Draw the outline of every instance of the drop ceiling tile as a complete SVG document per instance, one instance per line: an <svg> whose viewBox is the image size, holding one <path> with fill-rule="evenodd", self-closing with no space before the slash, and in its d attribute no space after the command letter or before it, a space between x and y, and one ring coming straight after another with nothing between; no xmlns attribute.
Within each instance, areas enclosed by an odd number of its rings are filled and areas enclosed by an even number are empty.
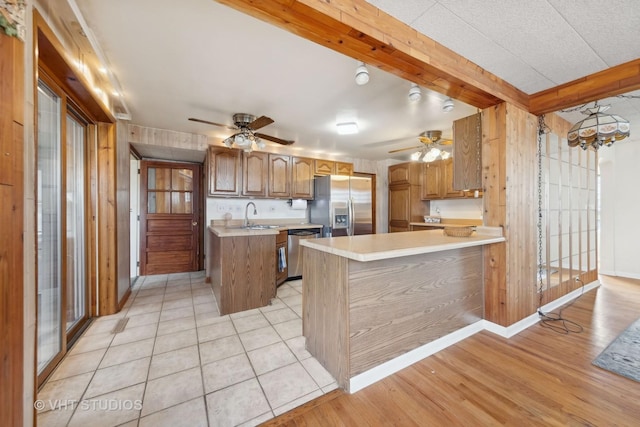
<svg viewBox="0 0 640 427"><path fill-rule="evenodd" d="M367 0L367 2L384 11L390 15L405 23L410 24L418 18L437 2L430 0L405 0L401 1L395 0Z"/></svg>
<svg viewBox="0 0 640 427"><path fill-rule="evenodd" d="M468 24L459 17L440 5L436 5L414 22L413 27L454 51L515 86L527 93L533 93L547 88L553 85L553 82L546 78L533 67L486 36L482 32Z"/></svg>
<svg viewBox="0 0 640 427"><path fill-rule="evenodd" d="M606 65L593 50L568 24L562 16L547 2L507 2L496 0L479 2L470 0L440 0L439 3L500 46L523 60L557 85L605 69Z"/></svg>
<svg viewBox="0 0 640 427"><path fill-rule="evenodd" d="M611 0L606 2L603 7L599 4L585 4L584 0L548 0L551 5L562 16L608 66L614 66L640 57L640 11L637 0ZM624 14L624 19L619 19L620 14Z"/></svg>

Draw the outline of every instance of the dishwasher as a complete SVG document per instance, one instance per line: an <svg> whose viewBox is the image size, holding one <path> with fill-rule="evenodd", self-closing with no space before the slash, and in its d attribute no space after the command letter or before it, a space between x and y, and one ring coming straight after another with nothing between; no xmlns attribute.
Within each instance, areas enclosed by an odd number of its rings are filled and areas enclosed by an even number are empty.
<svg viewBox="0 0 640 427"><path fill-rule="evenodd" d="M288 279L296 279L301 278L302 272L302 262L301 249L299 244L300 240L318 238L321 236L321 228L312 228L310 229L288 229Z"/></svg>

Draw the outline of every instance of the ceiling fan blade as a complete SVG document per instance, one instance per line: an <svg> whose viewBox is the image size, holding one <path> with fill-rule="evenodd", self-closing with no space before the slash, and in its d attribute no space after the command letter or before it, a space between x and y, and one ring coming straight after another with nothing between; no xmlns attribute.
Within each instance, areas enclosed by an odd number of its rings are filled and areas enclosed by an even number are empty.
<svg viewBox="0 0 640 427"><path fill-rule="evenodd" d="M290 145L294 143L296 141L282 139L268 135L260 133L254 133L254 135L260 138L274 142L283 145Z"/></svg>
<svg viewBox="0 0 640 427"><path fill-rule="evenodd" d="M266 116L260 116L247 125L251 130L256 130L268 125L274 122L275 121Z"/></svg>
<svg viewBox="0 0 640 427"><path fill-rule="evenodd" d="M224 127L232 130L236 130L238 128L236 127L218 123L205 120L196 118L188 118L189 121L191 121L203 123L221 127Z"/></svg>
<svg viewBox="0 0 640 427"><path fill-rule="evenodd" d="M403 151L414 150L421 148L423 148L422 144L421 146L410 147L406 148L392 150L388 152L389 154Z"/></svg>
<svg viewBox="0 0 640 427"><path fill-rule="evenodd" d="M441 145L451 145L453 144L453 140L451 139L441 139L437 141L436 144Z"/></svg>

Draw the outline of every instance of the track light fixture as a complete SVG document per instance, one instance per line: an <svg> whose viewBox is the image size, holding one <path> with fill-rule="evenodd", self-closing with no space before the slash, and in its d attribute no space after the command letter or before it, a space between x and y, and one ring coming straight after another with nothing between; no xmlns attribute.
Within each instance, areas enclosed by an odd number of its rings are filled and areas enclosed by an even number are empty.
<svg viewBox="0 0 640 427"><path fill-rule="evenodd" d="M363 85L369 82L369 74L368 70L366 66L363 62L360 62L359 65L356 70L355 77L355 82L359 85Z"/></svg>
<svg viewBox="0 0 640 427"><path fill-rule="evenodd" d="M443 103L442 108L443 112L449 112L453 110L454 108L454 104L452 99L451 98L447 98Z"/></svg>
<svg viewBox="0 0 640 427"><path fill-rule="evenodd" d="M412 82L408 95L409 100L412 102L419 102L422 96L420 87L416 84Z"/></svg>

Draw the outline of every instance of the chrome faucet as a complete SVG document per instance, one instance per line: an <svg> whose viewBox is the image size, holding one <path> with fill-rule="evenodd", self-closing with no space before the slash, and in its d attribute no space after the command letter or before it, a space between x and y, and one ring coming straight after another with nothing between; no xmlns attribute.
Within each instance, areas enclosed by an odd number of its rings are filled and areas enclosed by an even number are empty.
<svg viewBox="0 0 640 427"><path fill-rule="evenodd" d="M256 205L252 202L248 202L245 208L245 214L243 226L246 227L249 225L248 217L248 213L249 205L253 205L254 210L253 214L256 215L257 215L257 210Z"/></svg>

